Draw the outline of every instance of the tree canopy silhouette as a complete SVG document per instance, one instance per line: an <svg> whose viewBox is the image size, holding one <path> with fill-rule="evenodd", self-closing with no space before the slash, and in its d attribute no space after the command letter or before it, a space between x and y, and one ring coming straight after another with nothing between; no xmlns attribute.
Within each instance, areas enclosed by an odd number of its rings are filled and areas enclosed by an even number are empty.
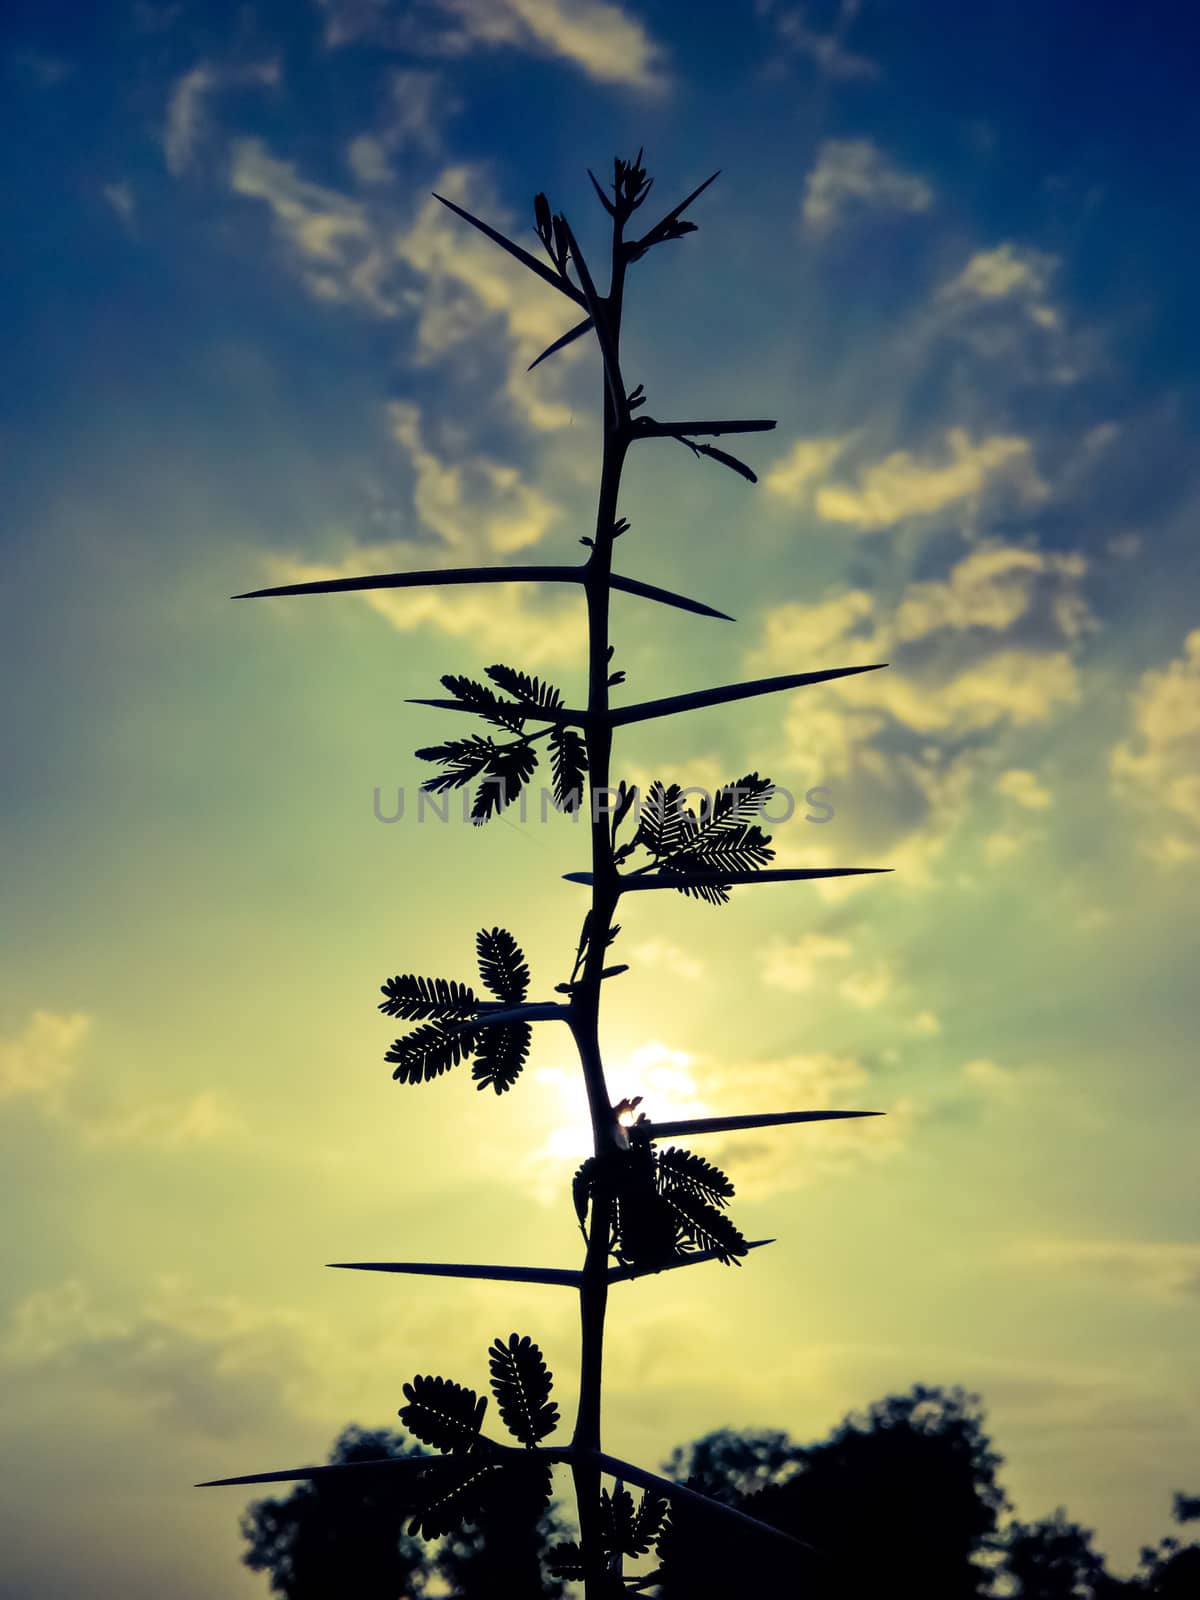
<svg viewBox="0 0 1200 1600"><path fill-rule="evenodd" d="M991 1444L978 1398L959 1389L918 1386L850 1415L820 1442L800 1445L782 1430L717 1430L675 1450L663 1471L724 1505L740 1505L805 1539L819 1535L830 1556L797 1587L793 1568L774 1561L760 1539L710 1528L700 1538L686 1511L651 1491L636 1497L618 1484L602 1501L605 1544L648 1569L612 1593L635 1591L667 1600L802 1595L809 1600L877 1600L902 1594L998 1600L1194 1600L1200 1595L1200 1546L1169 1537L1143 1551L1140 1572L1126 1579L1111 1574L1091 1532L1070 1520L1062 1507L1037 1520L1000 1522L1008 1501L997 1475L1003 1463ZM247 1565L271 1573L273 1589L292 1600L347 1594L355 1600L417 1599L437 1580L461 1600L558 1600L583 1571L575 1530L534 1497L517 1516L511 1504L479 1502L473 1520L444 1538L434 1555L405 1531L414 1509L398 1486L352 1477L299 1486L283 1501L258 1501L242 1520ZM331 1460L409 1459L423 1452L399 1433L350 1428L338 1438ZM1178 1494L1174 1514L1180 1524L1197 1519L1198 1502ZM499 1361L506 1377L514 1359L508 1345Z"/></svg>

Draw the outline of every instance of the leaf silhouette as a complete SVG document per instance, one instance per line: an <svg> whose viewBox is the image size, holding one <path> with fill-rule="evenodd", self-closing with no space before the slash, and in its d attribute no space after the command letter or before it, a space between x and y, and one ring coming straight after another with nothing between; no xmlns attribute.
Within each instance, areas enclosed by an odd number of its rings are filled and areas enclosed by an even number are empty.
<svg viewBox="0 0 1200 1600"><path fill-rule="evenodd" d="M680 1189L699 1197L714 1206L723 1207L734 1192L734 1185L721 1170L693 1152L674 1147L668 1147L658 1152L658 1170L660 1187L664 1190Z"/></svg>
<svg viewBox="0 0 1200 1600"><path fill-rule="evenodd" d="M552 1575L567 1580L581 1581L584 1576L584 1566L582 1552L576 1541L564 1541L550 1547L546 1553L546 1566Z"/></svg>
<svg viewBox="0 0 1200 1600"><path fill-rule="evenodd" d="M435 1376L418 1376L402 1387L408 1404L400 1409L399 1416L405 1427L420 1441L444 1452L463 1452L471 1449L478 1441L488 1398L444 1378Z"/></svg>
<svg viewBox="0 0 1200 1600"><path fill-rule="evenodd" d="M448 770L423 781L421 788L427 792L439 793L451 788L461 787L491 767L496 748L493 739L471 734L468 738L448 741L440 745L420 748L415 752L416 758L444 763Z"/></svg>
<svg viewBox="0 0 1200 1600"><path fill-rule="evenodd" d="M491 689L463 675L447 674L441 677L440 681L463 708L482 716L495 725L513 732L522 731L526 717L521 707L500 699Z"/></svg>
<svg viewBox="0 0 1200 1600"><path fill-rule="evenodd" d="M600 1515L601 1537L604 1546L612 1555L637 1553L629 1548L633 1541L635 1512L632 1495L623 1486L619 1485L610 1493L602 1488L600 1498Z"/></svg>
<svg viewBox="0 0 1200 1600"><path fill-rule="evenodd" d="M476 937L477 952L481 981L498 999L510 1005L519 1005L525 1000L530 979L529 969L524 956L513 935L506 929L496 927L490 930L481 930Z"/></svg>
<svg viewBox="0 0 1200 1600"><path fill-rule="evenodd" d="M657 857L668 856L673 850L681 848L686 838L690 814L682 802L682 790L679 784L664 786L661 781L655 780L648 791L641 809L638 828L633 843L644 847Z"/></svg>
<svg viewBox="0 0 1200 1600"><path fill-rule="evenodd" d="M527 742L519 741L510 745L494 746L487 769L472 804L471 819L473 824L481 825L513 803L538 766L537 754Z"/></svg>
<svg viewBox="0 0 1200 1600"><path fill-rule="evenodd" d="M499 1095L514 1085L522 1070L530 1049L532 1032L528 1023L515 1023L480 1031L478 1037L472 1075L478 1089L482 1090L490 1087Z"/></svg>
<svg viewBox="0 0 1200 1600"><path fill-rule="evenodd" d="M665 1525L668 1509L668 1499L647 1489L643 1494L634 1516L630 1547L626 1553L637 1556L649 1553L656 1545Z"/></svg>
<svg viewBox="0 0 1200 1600"><path fill-rule="evenodd" d="M475 1037L471 1030L458 1027L451 1028L440 1022L429 1022L405 1037L396 1040L385 1056L387 1063L395 1064L394 1079L408 1083L431 1081L451 1069L473 1053Z"/></svg>
<svg viewBox="0 0 1200 1600"><path fill-rule="evenodd" d="M523 672L501 664L496 664L485 669L487 675L499 688L530 709L529 715L533 715L537 710L561 708L563 703L560 690Z"/></svg>
<svg viewBox="0 0 1200 1600"><path fill-rule="evenodd" d="M388 979L380 991L387 997L379 1005L380 1011L389 1016L409 1020L433 1019L444 1020L465 1020L474 1015L479 1003L472 989L465 984L440 978L433 979L412 975L400 975Z"/></svg>
<svg viewBox="0 0 1200 1600"><path fill-rule="evenodd" d="M550 735L549 746L554 786L554 798L557 808L564 810L581 803L583 782L587 771L587 744L575 728L559 724Z"/></svg>
<svg viewBox="0 0 1200 1600"><path fill-rule="evenodd" d="M682 1247L714 1252L717 1258L726 1264L733 1264L749 1250L746 1240L727 1216L698 1195L681 1187L665 1187L661 1192L663 1200L674 1215Z"/></svg>
<svg viewBox="0 0 1200 1600"><path fill-rule="evenodd" d="M427 1539L432 1539L453 1533L480 1511L503 1473L505 1467L498 1461L472 1455L438 1463L428 1478L427 1498L409 1525L408 1533Z"/></svg>
<svg viewBox="0 0 1200 1600"><path fill-rule="evenodd" d="M581 1228L586 1228L586 1221L599 1163L594 1155L584 1160L574 1175L572 1183L572 1196L577 1217Z"/></svg>
<svg viewBox="0 0 1200 1600"><path fill-rule="evenodd" d="M502 1418L513 1436L530 1448L553 1431L558 1424L558 1407L548 1399L554 1383L539 1347L526 1336L520 1337L514 1332L507 1341L497 1338L489 1351L492 1390Z"/></svg>

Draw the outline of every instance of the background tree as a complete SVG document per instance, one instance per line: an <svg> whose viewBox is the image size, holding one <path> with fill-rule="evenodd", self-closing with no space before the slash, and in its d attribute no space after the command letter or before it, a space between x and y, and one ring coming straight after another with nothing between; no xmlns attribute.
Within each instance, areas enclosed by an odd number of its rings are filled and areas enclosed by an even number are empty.
<svg viewBox="0 0 1200 1600"><path fill-rule="evenodd" d="M824 1442L809 1446L789 1445L781 1434L710 1435L670 1462L675 1473L815 1547L822 1557L805 1587L805 1594L868 1600L899 1593L920 1594L923 1600L964 1600L989 1593L992 1577L989 1553L1006 1498L996 1478L1001 1461L985 1432L979 1399L962 1391L916 1386L908 1394L888 1397L845 1419ZM673 1600L722 1596L750 1581L763 1593L788 1582L786 1565L761 1543L712 1529L703 1539L687 1513L676 1510L662 1549L662 1593Z"/></svg>
<svg viewBox="0 0 1200 1600"><path fill-rule="evenodd" d="M405 1530L418 1508L386 1478L370 1473L327 1476L300 1484L282 1499L262 1499L250 1505L241 1520L241 1533L250 1546L241 1559L251 1569L269 1573L271 1590L291 1600L331 1600L344 1594L348 1600L419 1600L436 1575L459 1600L493 1600L500 1589L515 1600L559 1600L564 1585L545 1571L541 1559L550 1544L573 1531L562 1522L554 1505L537 1517L487 1515L447 1537L433 1556L423 1541ZM419 1459L427 1453L396 1430L345 1428L330 1450L329 1465Z"/></svg>
<svg viewBox="0 0 1200 1600"><path fill-rule="evenodd" d="M1142 1553L1141 1585L1145 1593L1160 1600L1196 1600L1200 1593L1200 1544L1185 1545L1172 1536L1161 1540L1157 1548L1145 1548ZM1178 1524L1200 1521L1200 1498L1177 1494L1174 1501L1173 1514Z"/></svg>
<svg viewBox="0 0 1200 1600"><path fill-rule="evenodd" d="M269 1573L271 1590L291 1600L328 1600L337 1594L353 1594L353 1600L414 1600L424 1594L430 1571L423 1542L405 1533L406 1508L396 1495L396 1484L373 1473L348 1473L302 1482L283 1500L263 1499L251 1505L242 1518L241 1531L251 1547L242 1559L251 1569ZM404 1460L425 1455L420 1446L411 1446L402 1434L381 1430L370 1431L351 1425L338 1436L328 1460L337 1466L384 1460Z"/></svg>

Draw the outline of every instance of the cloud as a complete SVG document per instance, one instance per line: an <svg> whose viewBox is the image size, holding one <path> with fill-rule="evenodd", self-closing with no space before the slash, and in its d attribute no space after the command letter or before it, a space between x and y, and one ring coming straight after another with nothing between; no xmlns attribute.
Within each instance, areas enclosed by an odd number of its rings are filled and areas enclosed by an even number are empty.
<svg viewBox="0 0 1200 1600"><path fill-rule="evenodd" d="M762 481L767 492L790 504L802 504L809 499L815 486L846 448L852 436L831 439L800 439L795 442L790 452L766 472Z"/></svg>
<svg viewBox="0 0 1200 1600"><path fill-rule="evenodd" d="M1117 796L1142 815L1155 817L1162 830L1142 844L1142 850L1163 865L1182 864L1200 860L1200 628L1187 633L1181 656L1143 674L1133 696L1130 734L1111 749L1109 760L1110 773Z"/></svg>
<svg viewBox="0 0 1200 1600"><path fill-rule="evenodd" d="M184 1101L143 1104L93 1115L80 1124L80 1131L86 1143L93 1146L129 1146L173 1150L246 1136L248 1130L242 1117L225 1097L213 1091L203 1091Z"/></svg>
<svg viewBox="0 0 1200 1600"><path fill-rule="evenodd" d="M921 176L902 170L886 153L868 139L832 140L822 141L813 167L807 176L802 204L802 219L810 231L825 235L854 216L879 213L922 214L932 209L935 196L931 185Z"/></svg>
<svg viewBox="0 0 1200 1600"><path fill-rule="evenodd" d="M1016 1073L988 1059L976 1059L963 1064L961 1075L965 1083L986 1098L1003 1102L1010 1102L1016 1097L1019 1081Z"/></svg>
<svg viewBox="0 0 1200 1600"><path fill-rule="evenodd" d="M415 317L415 365L459 365L477 392L480 362L499 347L507 370L495 399L506 402L533 430L548 431L569 427L574 413L558 396L584 350L576 344L532 377L526 373L530 362L570 324L574 310L543 283L428 193L411 217L401 218L376 183L371 203L301 177L294 164L274 157L260 140L248 139L233 142L229 183L235 193L266 204L290 266L312 297L388 320L409 313ZM461 164L446 167L431 180L434 191L511 234L515 230L476 169ZM382 152L359 146L356 159L370 171Z"/></svg>
<svg viewBox="0 0 1200 1600"><path fill-rule="evenodd" d="M822 483L815 491L815 507L822 520L844 524L865 531L882 531L908 518L932 516L954 505L978 506L985 496L1005 489L1021 505L1038 504L1049 492L1034 467L1030 440L1017 436L991 435L974 443L965 429L953 428L947 431L944 450L939 457L921 457L907 450L898 450L860 471L857 483Z"/></svg>
<svg viewBox="0 0 1200 1600"><path fill-rule="evenodd" d="M624 1060L614 1056L606 1068L609 1084L622 1095L642 1095L644 1111L655 1121L800 1107L807 1109L871 1109L879 1089L871 1073L854 1057L818 1054L761 1060L720 1060L673 1048L655 1039L632 1050ZM794 1126L707 1137L704 1153L731 1173L741 1197L755 1199L845 1176L862 1166L894 1158L908 1143L915 1114L911 1100L887 1096L887 1118L848 1119L819 1125L818 1137L800 1151ZM588 1130L578 1117L577 1071L549 1067L538 1074L544 1093L558 1094L571 1121L552 1133L544 1146L529 1158L529 1168L544 1179L547 1193L561 1192L562 1170L591 1152Z"/></svg>
<svg viewBox="0 0 1200 1600"><path fill-rule="evenodd" d="M805 7L799 6L779 12L775 18L775 32L780 45L787 50L812 62L824 76L835 82L876 81L883 75L878 63L849 49L844 40L859 10L859 0L841 0L835 25L829 32L823 32L808 23ZM771 59L772 75L778 76L782 60L780 52L773 52ZM764 12L770 9L769 3L758 8Z"/></svg>
<svg viewBox="0 0 1200 1600"><path fill-rule="evenodd" d="M1050 280L1059 265L1057 257L1032 249L1020 249L1011 242L1005 242L994 249L980 251L971 256L961 272L938 291L938 298L946 302L993 301L1003 299L1016 299L1026 303L1037 321L1053 320L1055 313L1045 306L1045 297Z"/></svg>
<svg viewBox="0 0 1200 1600"><path fill-rule="evenodd" d="M849 974L840 982L838 993L859 1009L868 1010L875 1009L891 996L895 985L895 978L891 966L885 962L878 962L871 968Z"/></svg>
<svg viewBox="0 0 1200 1600"><path fill-rule="evenodd" d="M995 785L998 793L1012 800L1023 809L1038 811L1046 809L1053 803L1051 793L1032 772L1026 769L1010 769L1001 774Z"/></svg>
<svg viewBox="0 0 1200 1600"><path fill-rule="evenodd" d="M269 556L262 564L268 587L416 568L499 566L496 558L527 551L560 523L564 510L515 468L480 454L467 454L455 429L446 430L446 441L435 441L418 405L398 400L386 408L391 435L413 469L411 540L405 543L356 544L340 561L315 561L295 556ZM363 591L360 601L400 631L430 628L489 651L502 648L531 666L577 658L586 634L582 596L574 586L550 585L550 598L540 586L517 583ZM430 553L414 560L414 543L423 539L434 547Z"/></svg>
<svg viewBox="0 0 1200 1600"><path fill-rule="evenodd" d="M926 313L917 321L915 343L954 340L1014 387L1074 384L1102 361L1101 342L1096 331L1073 327L1062 304L1050 292L1061 263L1057 256L1007 240L994 247L975 251L956 274L936 288ZM1111 440L1115 429L1109 424L1093 429L1085 444L1091 454ZM939 359L933 350L928 359Z"/></svg>
<svg viewBox="0 0 1200 1600"><path fill-rule="evenodd" d="M31 48L26 48L10 52L7 63L31 80L39 90L53 90L77 71L75 63Z"/></svg>
<svg viewBox="0 0 1200 1600"><path fill-rule="evenodd" d="M280 81L279 62L272 60L254 64L221 67L204 61L180 77L172 87L168 99L163 140L164 154L168 171L176 178L182 177L193 165L208 123L208 102L214 94L230 89L255 85L273 87Z"/></svg>
<svg viewBox="0 0 1200 1600"><path fill-rule="evenodd" d="M8 1328L0 1339L0 1373L24 1384L43 1373L61 1387L69 1383L118 1395L150 1418L195 1435L221 1439L253 1434L294 1415L326 1417L331 1409L330 1392L347 1368L346 1351L323 1327L297 1311L257 1308L237 1298L199 1295L176 1278L160 1279L141 1305L124 1312L103 1308L77 1279L33 1292L15 1305Z"/></svg>
<svg viewBox="0 0 1200 1600"><path fill-rule="evenodd" d="M396 316L401 303L392 280L394 261L362 203L300 177L294 164L274 158L260 139L235 140L231 151L230 186L235 194L266 203L276 230L288 248L290 263L311 295L325 302L350 304L384 318Z"/></svg>
<svg viewBox="0 0 1200 1600"><path fill-rule="evenodd" d="M219 1095L209 1090L182 1101L127 1104L107 1085L80 1076L77 1057L92 1033L93 1019L85 1014L62 1015L40 1010L33 1013L23 1033L11 1040L0 1040L0 1102L22 1099L36 1107L45 1118L69 1128L90 1146L123 1145L176 1149L245 1133L240 1115Z"/></svg>
<svg viewBox="0 0 1200 1600"><path fill-rule="evenodd" d="M632 953L637 964L666 972L687 982L698 982L706 973L705 963L691 955L679 945L664 939L655 939L638 944Z"/></svg>
<svg viewBox="0 0 1200 1600"><path fill-rule="evenodd" d="M796 993L806 993L813 988L827 963L849 960L852 950L850 942L844 939L815 933L803 936L800 940L790 943L775 940L768 948L762 974L763 984Z"/></svg>
<svg viewBox="0 0 1200 1600"><path fill-rule="evenodd" d="M412 150L429 157L437 157L442 150L441 124L463 109L463 101L451 92L441 72L419 69L397 69L390 76L387 108L376 133L357 136L347 145L346 160L355 178L363 185L387 184L395 180L394 159Z"/></svg>
<svg viewBox="0 0 1200 1600"><path fill-rule="evenodd" d="M420 409L412 402L393 402L389 407L390 429L415 468L414 506L423 524L438 534L451 547L459 551L479 545L491 552L510 553L538 543L561 518L563 512L539 488L523 481L517 469L478 455L453 466L433 452L423 440Z"/></svg>
<svg viewBox="0 0 1200 1600"><path fill-rule="evenodd" d="M1176 1242L1042 1239L1028 1241L1014 1248L1014 1256L1031 1264L1111 1280L1119 1293L1139 1292L1160 1300L1200 1295L1200 1243L1192 1241Z"/></svg>
<svg viewBox="0 0 1200 1600"><path fill-rule="evenodd" d="M91 1030L92 1019L84 1014L60 1014L37 1009L20 1035L10 1039L0 1039L0 1102L19 1099L32 1101L52 1115L61 1109L65 1090L76 1073L76 1056Z"/></svg>
<svg viewBox="0 0 1200 1600"><path fill-rule="evenodd" d="M906 1024L907 1031L917 1037L934 1037L941 1033L941 1023L937 1015L929 1009L918 1012Z"/></svg>
<svg viewBox="0 0 1200 1600"><path fill-rule="evenodd" d="M114 213L127 228L132 226L136 210L136 197L131 183L126 180L102 186L101 194Z"/></svg>
<svg viewBox="0 0 1200 1600"><path fill-rule="evenodd" d="M747 661L753 675L792 670L800 659L836 666L886 660L890 667L815 687L794 698L787 712L788 764L810 781L831 788L840 849L888 852L878 863L902 866L914 881L928 882L928 869L964 816L974 787L995 767L985 748L1017 730L1045 725L1080 698L1076 657L1094 622L1082 589L1088 564L1075 553L1046 552L992 541L973 547L940 577L912 581L893 600L856 588L815 603L778 606L765 613L762 645Z"/></svg>
<svg viewBox="0 0 1200 1600"><path fill-rule="evenodd" d="M596 81L656 94L667 89L662 50L649 36L641 22L607 0L399 0L319 0L327 16L325 39L329 49L366 41L380 47L436 56L461 57L476 51L507 47L567 61Z"/></svg>

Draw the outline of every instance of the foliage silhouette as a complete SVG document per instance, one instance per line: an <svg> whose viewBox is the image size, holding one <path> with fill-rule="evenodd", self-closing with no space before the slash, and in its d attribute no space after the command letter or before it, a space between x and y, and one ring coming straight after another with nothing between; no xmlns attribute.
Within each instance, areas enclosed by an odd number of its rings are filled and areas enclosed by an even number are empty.
<svg viewBox="0 0 1200 1600"><path fill-rule="evenodd" d="M810 1572L803 1591L817 1600L875 1600L881 1595L911 1591L926 1600L964 1600L989 1593L990 1571L980 1560L1007 1501L995 1477L1000 1461L983 1431L978 1399L961 1391L916 1386L910 1393L877 1402L864 1415L848 1417L821 1445L791 1448L777 1435L760 1436L750 1444L719 1434L700 1441L686 1457L677 1452L669 1468L715 1498L729 1499L757 1517L821 1548L822 1559ZM691 1514L673 1510L668 1535L660 1547L665 1600L703 1600L737 1591L742 1584L765 1594L788 1584L787 1570L774 1551L738 1535L713 1530L706 1537Z"/></svg>
<svg viewBox="0 0 1200 1600"><path fill-rule="evenodd" d="M607 1557L650 1563L650 1569L630 1582L666 1597L766 1594L777 1600L795 1593L863 1600L901 1593L983 1594L1013 1600L1196 1600L1200 1547L1169 1538L1144 1551L1140 1575L1124 1579L1110 1573L1090 1534L1060 1509L1046 1517L996 1526L1007 1499L996 1478L1001 1463L986 1434L977 1400L957 1390L920 1388L884 1399L841 1423L822 1441L805 1447L780 1430L717 1430L674 1452L665 1470L719 1503L748 1505L801 1530L833 1511L832 1535L846 1540L848 1556L830 1555L826 1579L811 1569L800 1591L786 1573L777 1572L757 1539L740 1546L725 1530L692 1529L687 1516L654 1489L637 1496L620 1483L602 1492L600 1530ZM293 1600L344 1593L353 1570L355 1600L420 1596L436 1573L459 1600L511 1595L550 1600L584 1572L580 1544L553 1504L539 1512L537 1499L482 1507L432 1555L405 1531L416 1501L367 1476L298 1486L285 1501L257 1501L242 1520L247 1565L271 1573L273 1589ZM421 1455L401 1434L351 1429L338 1440L331 1459L345 1462ZM1176 1521L1195 1519L1195 1501L1176 1499ZM926 1588L926 1572L940 1587Z"/></svg>
<svg viewBox="0 0 1200 1600"><path fill-rule="evenodd" d="M483 827L517 800L533 778L545 743L556 806L588 817L590 870L566 875L590 890L570 977L554 986L566 1002L530 1001L528 968L511 935L499 927L478 935L480 979L491 1001L460 980L401 974L383 984L383 1013L417 1025L393 1043L385 1058L402 1084L429 1083L470 1058L477 1087L506 1093L522 1073L535 1021L564 1020L578 1051L592 1125L593 1152L575 1177L574 1200L587 1247L583 1266L566 1281L579 1294L581 1329L578 1404L568 1445L542 1443L552 1425L548 1375L535 1346L517 1339L492 1347L492 1383L501 1417L521 1443L519 1451L490 1442L480 1432L485 1401L472 1391L430 1375L409 1383L400 1415L413 1432L444 1453L437 1464L410 1470L403 1487L419 1501L412 1525L431 1537L509 1506L514 1518L545 1507L556 1461L571 1467L580 1529L576 1552L557 1557L582 1579L587 1600L626 1592L622 1562L658 1539L678 1553L684 1525L702 1547L709 1527L730 1526L765 1543L789 1584L813 1564L808 1545L785 1529L772 1504L760 1518L603 1452L601 1444L602 1359L609 1284L627 1277L709 1261L738 1264L751 1247L725 1211L734 1187L723 1171L682 1149L654 1147L667 1128L610 1099L598 1040L603 983L626 968L606 957L620 930L613 916L622 893L666 888L715 906L727 902L733 888L879 871L875 868L769 868L775 852L759 821L774 786L755 771L726 786L705 811L688 807L678 786L656 781L643 801L627 782L611 783L613 732L626 724L820 682L879 665L826 668L614 707L609 694L626 676L613 665L608 616L614 591L715 619L724 612L612 572L614 545L632 531L617 509L623 465L630 449L668 439L754 483L757 477L746 461L700 439L773 430L773 419L659 420L644 413L645 384L628 389L619 362L626 271L654 248L697 231L685 212L718 176L715 172L636 238L625 235L652 188L639 151L634 160L615 159L610 195L588 174L612 226L610 288L602 295L568 219L540 193L534 198L534 230L549 264L449 199L435 198L584 313L531 364L535 367L589 332L595 334L603 378L603 439L596 520L581 567L482 569L330 580L255 593L304 594L461 582L552 581L580 584L588 612L586 705L570 708L559 690L517 665L496 663L485 670L486 682L451 672L440 679L447 696L417 703L477 718L481 727L415 752L440 768L422 787L437 795L472 786L470 821ZM674 1135L864 1114L860 1112L750 1112L743 1116L673 1124ZM295 1469L298 1481L358 1466ZM280 1481L286 1474L263 1474L223 1482ZM480 1276L478 1269L425 1266L430 1270ZM411 1272L417 1263L366 1264ZM398 1483L399 1462L379 1463ZM624 1485L645 1491L636 1505Z"/></svg>

